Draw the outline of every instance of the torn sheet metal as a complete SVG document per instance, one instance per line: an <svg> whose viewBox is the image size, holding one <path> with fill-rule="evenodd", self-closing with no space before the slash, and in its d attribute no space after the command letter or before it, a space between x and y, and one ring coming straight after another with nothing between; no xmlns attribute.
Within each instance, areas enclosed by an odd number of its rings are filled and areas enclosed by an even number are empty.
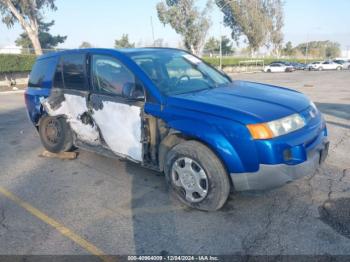
<svg viewBox="0 0 350 262"><path fill-rule="evenodd" d="M140 107L108 101L102 101L103 105L100 110L94 110L92 116L103 136L104 140L110 149L116 154L126 156L137 161L142 161L141 125L141 109Z"/></svg>
<svg viewBox="0 0 350 262"><path fill-rule="evenodd" d="M50 97L42 101L42 103L47 113L51 116L56 116L63 115L67 117L67 121L72 129L76 134L79 139L85 142L92 144L100 144L100 135L98 130L96 126L92 124L84 124L81 118L88 110L86 100L86 98L82 96L66 94L63 94L59 97L52 98Z"/></svg>

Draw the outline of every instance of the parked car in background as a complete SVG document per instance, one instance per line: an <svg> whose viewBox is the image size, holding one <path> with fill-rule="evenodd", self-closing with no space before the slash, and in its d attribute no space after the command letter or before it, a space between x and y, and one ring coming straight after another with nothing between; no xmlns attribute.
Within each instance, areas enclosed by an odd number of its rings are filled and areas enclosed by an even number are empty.
<svg viewBox="0 0 350 262"><path fill-rule="evenodd" d="M320 71L325 70L341 70L343 69L342 65L339 64L329 60L326 61L316 62L308 65L308 69L311 70L316 70Z"/></svg>
<svg viewBox="0 0 350 262"><path fill-rule="evenodd" d="M292 66L293 66L295 70L305 70L307 67L307 65L303 63L293 62L289 64Z"/></svg>
<svg viewBox="0 0 350 262"><path fill-rule="evenodd" d="M280 63L274 62L269 65L265 66L263 70L265 72L271 73L274 72L291 72L295 71L294 67L289 65L288 66L282 63Z"/></svg>
<svg viewBox="0 0 350 262"><path fill-rule="evenodd" d="M309 70L315 70L315 68L317 68L321 63L322 65L322 61L316 61L311 63L310 63L306 65L306 69Z"/></svg>
<svg viewBox="0 0 350 262"><path fill-rule="evenodd" d="M31 72L25 98L29 117L38 131L43 145L50 152L64 152L76 147L96 152L107 156L128 159L145 167L164 172L169 189L180 201L193 208L211 211L221 208L228 198L230 191L261 190L280 186L306 175L312 175L327 156L328 144L326 123L317 107L303 94L287 88L244 81L235 81L186 51L167 48L146 48L142 49L81 49L46 54L38 58ZM278 64L278 68L286 69L284 65Z"/></svg>
<svg viewBox="0 0 350 262"><path fill-rule="evenodd" d="M290 66L291 64L291 63L287 61L275 61L271 62L271 64L276 63L285 64L283 65Z"/></svg>
<svg viewBox="0 0 350 262"><path fill-rule="evenodd" d="M334 62L341 65L342 67L342 69L349 69L350 71L350 60L337 59L332 61Z"/></svg>

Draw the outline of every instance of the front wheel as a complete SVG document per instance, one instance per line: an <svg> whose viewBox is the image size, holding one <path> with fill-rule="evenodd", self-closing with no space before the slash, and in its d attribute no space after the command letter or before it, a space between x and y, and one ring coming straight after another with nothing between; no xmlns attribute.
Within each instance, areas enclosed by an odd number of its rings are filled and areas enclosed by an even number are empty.
<svg viewBox="0 0 350 262"><path fill-rule="evenodd" d="M53 153L56 153L68 151L72 148L73 144L73 137L72 132L69 126L64 117L56 117L46 116L40 120L39 127L39 134L43 145L45 149Z"/></svg>
<svg viewBox="0 0 350 262"><path fill-rule="evenodd" d="M342 66L341 68L340 66L335 69L338 71L342 70Z"/></svg>
<svg viewBox="0 0 350 262"><path fill-rule="evenodd" d="M210 149L204 145L196 141L187 141L177 145L167 153L165 171L166 177L171 193L175 195L179 200L188 206L194 208L207 211L214 211L219 209L223 206L227 199L230 191L230 184L228 175L222 163Z"/></svg>

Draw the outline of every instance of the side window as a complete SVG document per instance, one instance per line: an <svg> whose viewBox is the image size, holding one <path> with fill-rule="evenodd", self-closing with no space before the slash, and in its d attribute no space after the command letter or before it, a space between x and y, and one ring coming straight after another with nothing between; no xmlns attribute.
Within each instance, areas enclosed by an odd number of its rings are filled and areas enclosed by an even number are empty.
<svg viewBox="0 0 350 262"><path fill-rule="evenodd" d="M92 84L95 90L100 92L118 95L122 95L123 88L126 84L130 84L135 85L136 81L135 77L121 62L114 58L109 56L101 55L93 55L92 57L91 64L92 68L91 72L92 78Z"/></svg>
<svg viewBox="0 0 350 262"><path fill-rule="evenodd" d="M29 77L29 81L28 85L31 87L42 87L42 84L45 79L46 75L48 72L49 59L43 59L41 60L37 60L34 65ZM51 78L52 76L53 72L52 74L51 72Z"/></svg>
<svg viewBox="0 0 350 262"><path fill-rule="evenodd" d="M86 89L85 72L85 55L83 54L74 54L70 55L67 55L62 57L62 59L61 63L63 66L63 76L64 84L65 88L70 89L75 89L82 90Z"/></svg>

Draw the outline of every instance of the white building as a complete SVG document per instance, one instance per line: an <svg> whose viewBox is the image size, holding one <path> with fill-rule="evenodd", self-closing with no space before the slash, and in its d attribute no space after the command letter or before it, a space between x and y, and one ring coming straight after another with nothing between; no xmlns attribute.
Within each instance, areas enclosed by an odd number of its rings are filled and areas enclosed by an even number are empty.
<svg viewBox="0 0 350 262"><path fill-rule="evenodd" d="M11 45L7 45L9 46L0 47L0 54L21 54L22 48L21 48L17 46Z"/></svg>

